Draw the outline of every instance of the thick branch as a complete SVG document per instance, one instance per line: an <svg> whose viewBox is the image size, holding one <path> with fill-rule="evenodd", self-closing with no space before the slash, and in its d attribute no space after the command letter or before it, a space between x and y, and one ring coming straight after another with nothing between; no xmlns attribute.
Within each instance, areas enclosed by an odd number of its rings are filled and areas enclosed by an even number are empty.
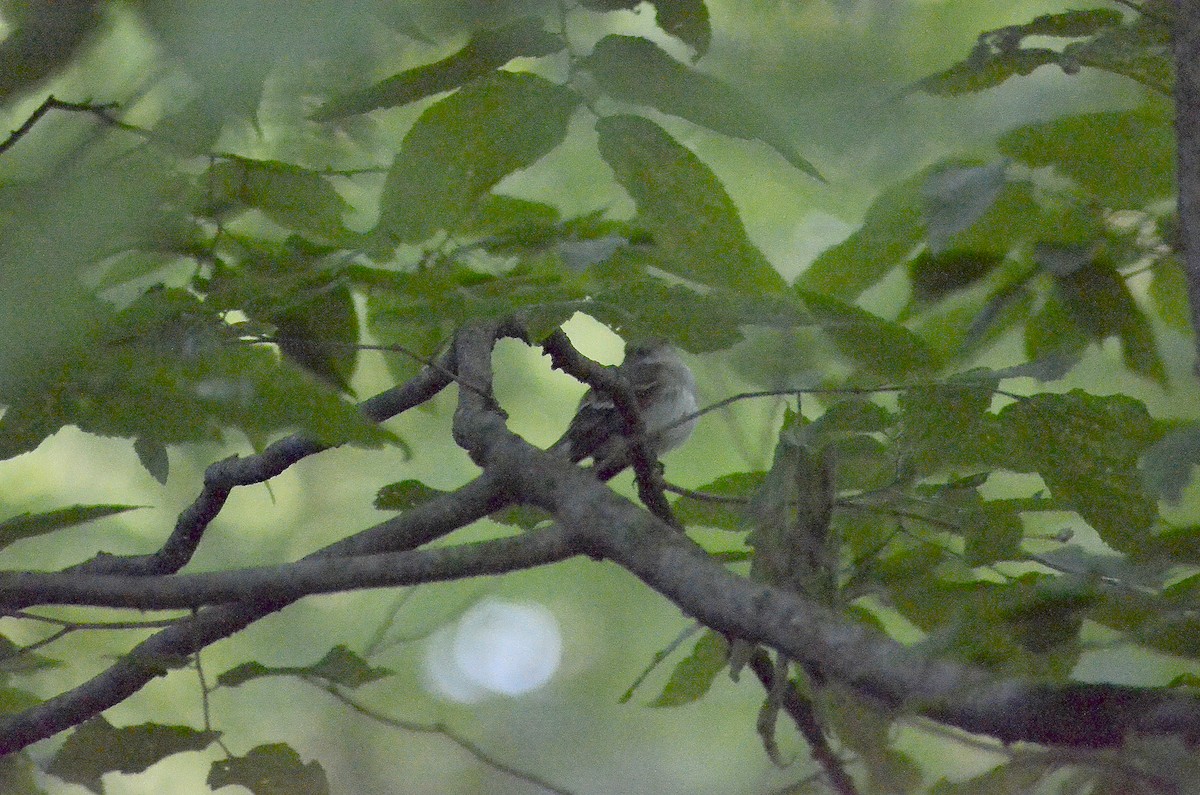
<svg viewBox="0 0 1200 795"><path fill-rule="evenodd" d="M1178 205L1180 239L1184 268L1187 279L1192 324L1197 348L1196 368L1200 368L1200 0L1179 0L1176 5L1173 47L1175 75Z"/></svg>

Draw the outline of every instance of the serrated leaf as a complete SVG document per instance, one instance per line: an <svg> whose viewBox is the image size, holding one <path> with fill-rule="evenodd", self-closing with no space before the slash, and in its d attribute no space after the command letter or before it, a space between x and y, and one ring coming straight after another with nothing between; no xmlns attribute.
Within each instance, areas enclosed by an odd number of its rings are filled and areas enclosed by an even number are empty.
<svg viewBox="0 0 1200 795"><path fill-rule="evenodd" d="M747 236L737 209L712 171L696 156L647 119L626 115L604 117L597 122L600 153L613 171L619 184L632 196L639 212L636 222L653 236L654 264L667 271L702 284L727 287L735 291L778 292L785 283Z"/></svg>
<svg viewBox="0 0 1200 795"><path fill-rule="evenodd" d="M329 795L329 784L322 766L316 760L305 763L294 749L283 743L256 746L243 756L214 761L206 780L208 786L215 789L233 785L240 785L250 790L253 795Z"/></svg>
<svg viewBox="0 0 1200 795"><path fill-rule="evenodd" d="M611 265L614 272L592 296L592 304L586 312L627 338L642 338L655 337L669 340L690 353L702 353L729 348L743 338L738 326L743 318L736 302L731 302L724 291L698 292L686 286L639 274L636 269L630 268L623 277L620 271L625 258L617 257Z"/></svg>
<svg viewBox="0 0 1200 795"><path fill-rule="evenodd" d="M748 526L745 514L751 498L761 488L766 472L744 472L726 475L695 489L699 494L710 495L715 499L710 500L682 497L675 501L673 510L677 518L687 526L700 525L737 532L747 531Z"/></svg>
<svg viewBox="0 0 1200 795"><path fill-rule="evenodd" d="M848 359L887 379L896 380L937 370L941 366L934 351L917 335L902 325L879 317L862 309L829 296L797 288L796 293L802 298L820 327L835 345L840 353Z"/></svg>
<svg viewBox="0 0 1200 795"><path fill-rule="evenodd" d="M690 655L677 664L663 690L649 706L656 707L674 707L695 702L706 694L717 676L728 664L728 644L722 635L707 630L697 641Z"/></svg>
<svg viewBox="0 0 1200 795"><path fill-rule="evenodd" d="M166 484L169 474L169 459L166 446L154 440L139 436L134 439L133 448L143 468L162 485Z"/></svg>
<svg viewBox="0 0 1200 795"><path fill-rule="evenodd" d="M917 387L901 393L898 400L900 415L900 433L898 441L903 456L916 474L925 475L949 469L987 465L997 457L998 430L989 412L996 386L995 382L983 382L974 384L945 384Z"/></svg>
<svg viewBox="0 0 1200 795"><path fill-rule="evenodd" d="M1158 439L1159 432L1141 402L1124 396L1094 396L1077 389L1065 394L1042 394L1030 396L1004 407L996 417L1005 443L1008 468L1024 472L1036 471L1048 485L1053 496L1076 509L1111 547L1122 552L1138 551L1157 515L1156 503L1145 491L1137 467L1138 456Z"/></svg>
<svg viewBox="0 0 1200 795"><path fill-rule="evenodd" d="M636 104L648 106L718 132L738 138L759 140L773 148L793 166L818 179L823 179L813 165L798 153L788 134L769 115L746 100L744 95L715 78L678 62L648 39L630 36L609 35L599 41L591 54L581 60L581 65L591 73L600 87L613 98Z"/></svg>
<svg viewBox="0 0 1200 795"><path fill-rule="evenodd" d="M0 550L19 540L36 537L60 530L144 507L140 506L111 504L112 505L77 505L36 514L24 513L0 522Z"/></svg>
<svg viewBox="0 0 1200 795"><path fill-rule="evenodd" d="M1061 173L1073 179L1109 208L1140 208L1151 202L1171 196L1175 189L1175 140L1169 107L1149 104L1133 110L1079 114L1019 128L1002 136L998 142L1001 152L1031 167L1052 166ZM1138 158L1127 157L1130 151L1138 152Z"/></svg>
<svg viewBox="0 0 1200 795"><path fill-rule="evenodd" d="M898 265L905 261L925 238L925 203L920 191L927 177L922 173L885 189L870 205L860 227L845 240L821 253L796 281L799 288L820 292L845 301L854 299Z"/></svg>
<svg viewBox="0 0 1200 795"><path fill-rule="evenodd" d="M228 204L259 209L277 224L299 231L312 233L328 239L337 239L345 234L341 216L349 207L326 178L318 173L293 164L272 160L256 160L234 155L224 155L203 178L208 197L218 209Z"/></svg>
<svg viewBox="0 0 1200 795"><path fill-rule="evenodd" d="M198 313L181 312L167 319L135 319L113 330L113 340L102 342L104 355L78 360L57 374L56 381L12 401L0 424L0 455L9 456L31 449L64 424L73 424L88 433L131 438L150 437L162 444L222 439L222 428L237 427L252 438L261 438L285 430L302 430L325 444L381 445L395 436L366 419L353 405L291 366L282 366L273 350L228 341L218 322Z"/></svg>
<svg viewBox="0 0 1200 795"><path fill-rule="evenodd" d="M389 241L416 243L443 229L455 230L469 215L475 202L481 199L493 186L510 173L528 167L558 145L566 135L567 125L581 98L570 89L529 73L496 72L467 84L456 93L430 106L410 129L386 179L381 202L381 216L375 232Z"/></svg>
<svg viewBox="0 0 1200 795"><path fill-rule="evenodd" d="M116 728L101 716L86 721L75 730L47 765L47 772L66 781L80 785L96 793L103 792L102 775L107 772L140 773L159 761L175 754L205 749L220 736L219 732L198 730L187 726L150 723Z"/></svg>
<svg viewBox="0 0 1200 795"><path fill-rule="evenodd" d="M516 57L541 57L562 50L566 43L560 36L546 32L539 17L522 17L502 27L474 32L464 47L446 58L399 73L372 86L330 100L311 116L316 121L328 121L381 108L400 106L431 95L456 88L496 70Z"/></svg>

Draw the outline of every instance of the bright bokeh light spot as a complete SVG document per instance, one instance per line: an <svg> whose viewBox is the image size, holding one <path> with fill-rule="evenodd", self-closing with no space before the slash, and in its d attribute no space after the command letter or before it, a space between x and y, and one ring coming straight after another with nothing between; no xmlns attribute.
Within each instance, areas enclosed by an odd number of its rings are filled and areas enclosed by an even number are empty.
<svg viewBox="0 0 1200 795"><path fill-rule="evenodd" d="M490 695L516 696L538 689L551 679L561 663L562 639L557 620L549 610L539 604L486 600L472 607L455 624L442 628L430 639L425 658L425 679L430 689L447 698L466 703L478 701Z"/></svg>

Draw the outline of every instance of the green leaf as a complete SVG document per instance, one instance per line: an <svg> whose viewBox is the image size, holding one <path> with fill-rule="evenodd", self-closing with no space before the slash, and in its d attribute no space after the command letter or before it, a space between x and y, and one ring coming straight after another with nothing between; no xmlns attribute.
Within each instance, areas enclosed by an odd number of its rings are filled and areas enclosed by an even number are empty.
<svg viewBox="0 0 1200 795"><path fill-rule="evenodd" d="M821 328L844 357L887 379L896 380L937 370L940 366L935 353L920 337L900 324L883 319L862 309L829 296L797 288L797 293L803 300Z"/></svg>
<svg viewBox="0 0 1200 795"><path fill-rule="evenodd" d="M293 164L272 160L256 160L234 155L223 155L201 179L216 211L231 204L237 208L251 207L259 209L272 220L284 227L314 234L327 239L338 239L346 233L341 219L348 206L326 178L315 172Z"/></svg>
<svg viewBox="0 0 1200 795"><path fill-rule="evenodd" d="M1133 110L1079 114L1019 128L1001 137L998 143L1001 152L1032 167L1051 166L1072 179L1110 208L1141 208L1147 204L1173 195L1175 188L1175 140L1170 106L1156 102ZM1137 157L1129 157L1130 152L1138 152Z"/></svg>
<svg viewBox="0 0 1200 795"><path fill-rule="evenodd" d="M1192 480L1194 467L1200 464L1200 425L1193 424L1171 430L1145 451L1142 460L1143 483L1152 494L1172 504L1178 504L1182 499L1184 490Z"/></svg>
<svg viewBox="0 0 1200 795"><path fill-rule="evenodd" d="M266 666L256 661L252 661L240 664L218 676L217 681L220 686L236 687L258 678L284 676L315 677L340 686L355 688L367 683L391 676L393 672L387 668L369 666L360 656L340 644L330 649L321 660L311 666Z"/></svg>
<svg viewBox="0 0 1200 795"><path fill-rule="evenodd" d="M400 511L407 510L448 492L430 487L417 480L410 479L382 486L376 494L374 505L378 510Z"/></svg>
<svg viewBox="0 0 1200 795"><path fill-rule="evenodd" d="M139 505L77 505L36 514L26 513L10 518L0 523L0 550L17 541L42 535L144 507Z"/></svg>
<svg viewBox="0 0 1200 795"><path fill-rule="evenodd" d="M677 518L687 526L701 525L736 532L745 532L749 527L745 514L750 500L761 487L767 473L761 472L743 472L726 475L695 489L699 494L710 495L715 499L691 498L683 495L673 503L673 510Z"/></svg>
<svg viewBox="0 0 1200 795"><path fill-rule="evenodd" d="M0 791L10 795L47 795L46 791L38 785L36 774L40 772L38 768L29 757L27 753L22 752L10 754L0 758Z"/></svg>
<svg viewBox="0 0 1200 795"><path fill-rule="evenodd" d="M988 212L1006 186L1007 164L1003 159L989 165L975 167L952 165L936 170L929 174L922 188L930 247L934 253L943 252L953 237L974 224Z"/></svg>
<svg viewBox="0 0 1200 795"><path fill-rule="evenodd" d="M925 201L920 191L927 178L924 172L885 189L868 208L861 227L840 243L824 251L797 280L797 285L804 289L820 292L844 301L852 300L908 258L925 239Z"/></svg>
<svg viewBox="0 0 1200 795"><path fill-rule="evenodd" d="M1165 366L1158 354L1153 332L1146 317L1137 306L1127 284L1113 265L1106 259L1087 255L1083 264L1063 273L1055 273L1055 282L1063 304L1077 325L1094 339L1099 340L1115 334L1121 339L1124 362L1134 372L1164 385L1167 378Z"/></svg>
<svg viewBox="0 0 1200 795"><path fill-rule="evenodd" d="M317 121L328 121L381 108L400 106L437 93L457 88L473 80L484 76L518 57L540 57L560 51L565 45L563 38L545 31L539 17L523 17L499 28L475 32L462 49L441 60L399 73L372 86L331 99L310 117Z"/></svg>
<svg viewBox="0 0 1200 795"><path fill-rule="evenodd" d="M907 390L899 395L900 423L899 446L908 464L918 476L960 468L984 466L995 460L998 430L989 411L996 386L995 381L976 384L946 384L923 386Z"/></svg>
<svg viewBox="0 0 1200 795"><path fill-rule="evenodd" d="M255 795L329 795L330 790L327 778L322 766L316 760L304 764L298 753L285 743L256 746L243 756L214 761L206 780L208 786L215 789L233 785L241 785Z"/></svg>
<svg viewBox="0 0 1200 795"><path fill-rule="evenodd" d="M24 649L6 637L0 635L0 672L6 675L13 674L25 674L53 668L61 667L64 663L58 660L46 657Z"/></svg>
<svg viewBox="0 0 1200 795"><path fill-rule="evenodd" d="M1153 302L1154 308L1159 318L1173 331L1191 335L1191 318L1187 292L1187 281L1178 258L1171 257L1161 262L1154 270L1148 293Z"/></svg>
<svg viewBox="0 0 1200 795"><path fill-rule="evenodd" d="M593 293L587 312L626 338L658 337L669 340L688 352L701 353L729 348L743 338L738 326L744 320L738 305L722 290L699 292L681 284L669 284L661 279L639 274L636 268L621 268L630 258L619 255L612 261L604 286Z"/></svg>
<svg viewBox="0 0 1200 795"><path fill-rule="evenodd" d="M296 296L289 306L269 318L276 328L275 340L285 356L343 393L354 394L349 382L358 361L359 325L353 296L348 284L343 281L335 281Z"/></svg>
<svg viewBox="0 0 1200 795"><path fill-rule="evenodd" d="M755 293L781 291L785 283L747 236L736 208L713 172L698 158L654 123L638 116L620 115L602 118L597 124L600 153L613 171L619 184L631 195L640 213L635 221L652 235L654 263L664 270L702 284Z"/></svg>
<svg viewBox="0 0 1200 795"><path fill-rule="evenodd" d="M528 167L558 145L566 135L568 123L580 100L572 90L529 73L496 72L465 85L460 91L430 106L410 129L385 181L377 233L392 241L416 243L443 229L455 231L492 187L510 173Z"/></svg>
<svg viewBox="0 0 1200 795"><path fill-rule="evenodd" d="M30 449L66 423L99 435L152 439L160 444L220 440L224 428L235 427L257 440L283 430L302 430L325 444L381 445L395 436L370 421L330 389L290 365L282 366L273 349L234 341L226 326L192 295L182 290L151 291L113 320L96 347L104 354L76 360L56 374L56 379L12 400L0 423L0 455L8 456Z"/></svg>
<svg viewBox="0 0 1200 795"><path fill-rule="evenodd" d="M766 113L749 102L744 95L717 79L678 62L652 42L640 37L609 35L599 41L591 54L582 59L581 65L591 73L602 90L614 98L630 103L648 106L718 132L738 138L759 140L773 148L795 167L819 179L820 175L812 164L799 154L786 131Z"/></svg>
<svg viewBox="0 0 1200 795"><path fill-rule="evenodd" d="M140 773L161 760L178 753L202 750L218 739L220 732L198 730L187 726L150 723L120 728L115 727L102 717L95 717L84 723L75 730L47 765L47 772L66 781L80 785L96 793L103 792L102 775L107 772Z"/></svg>
<svg viewBox="0 0 1200 795"><path fill-rule="evenodd" d="M1021 48L1024 38L1030 36L1065 37L1072 38L1093 35L1122 22L1122 14L1109 8L1071 11L1038 17L1026 24L1009 26L981 34L969 57L944 71L926 78L917 84L922 90L935 95L952 95L977 92L993 87L1016 75L1027 75L1042 65L1057 64L1070 74L1078 70L1078 63L1056 50L1038 47Z"/></svg>
<svg viewBox="0 0 1200 795"><path fill-rule="evenodd" d="M143 468L161 484L165 485L169 475L169 459L166 446L152 439L147 439L143 437L134 438L133 448Z"/></svg>
<svg viewBox="0 0 1200 795"><path fill-rule="evenodd" d="M369 666L362 658L343 645L339 644L331 649L319 662L303 670L306 675L320 678L334 684L349 688L356 688L364 684L391 676L394 672L386 668Z"/></svg>
<svg viewBox="0 0 1200 795"><path fill-rule="evenodd" d="M708 11L705 0L652 0L657 12L656 20L659 27L669 34L678 38L695 50L697 58L705 54L709 47L712 34Z"/></svg>
<svg viewBox="0 0 1200 795"><path fill-rule="evenodd" d="M716 677L728 664L728 645L724 637L712 631L705 631L697 641L690 655L677 664L663 690L649 706L656 707L675 707L695 702L704 696L711 687Z"/></svg>
<svg viewBox="0 0 1200 795"><path fill-rule="evenodd" d="M1024 398L1002 408L997 417L1006 449L1007 466L1015 471L1039 473L1055 498L1073 507L1113 549L1124 552L1136 552L1146 540L1157 513L1156 501L1146 492L1136 465L1140 454L1158 440L1160 433L1141 402L1124 396L1094 396L1077 389L1065 394L1041 394Z"/></svg>

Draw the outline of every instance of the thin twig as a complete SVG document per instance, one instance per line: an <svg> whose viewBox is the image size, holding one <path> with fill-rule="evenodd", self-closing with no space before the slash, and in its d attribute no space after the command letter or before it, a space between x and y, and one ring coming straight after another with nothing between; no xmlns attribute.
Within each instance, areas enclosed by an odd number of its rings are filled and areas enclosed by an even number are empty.
<svg viewBox="0 0 1200 795"><path fill-rule="evenodd" d="M395 729L417 733L441 735L486 766L532 784L556 795L573 795L570 791L557 786L543 778L515 767L498 759L442 722L423 723L395 718L384 714L365 705L343 692L339 687L308 677L300 677L312 686L323 690L356 712L377 722Z"/></svg>

